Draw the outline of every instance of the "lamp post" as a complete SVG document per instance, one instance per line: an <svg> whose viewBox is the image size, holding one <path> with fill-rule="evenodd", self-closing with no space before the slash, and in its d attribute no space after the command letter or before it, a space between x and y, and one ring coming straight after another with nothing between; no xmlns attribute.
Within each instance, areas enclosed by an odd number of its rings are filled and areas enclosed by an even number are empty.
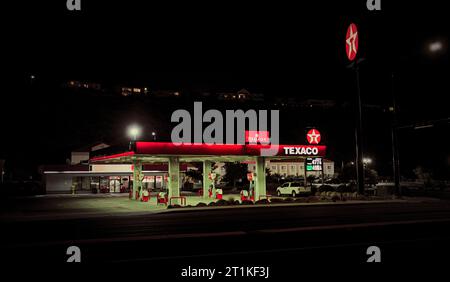
<svg viewBox="0 0 450 282"><path fill-rule="evenodd" d="M153 141L156 141L156 132L153 132L151 133Z"/></svg>
<svg viewBox="0 0 450 282"><path fill-rule="evenodd" d="M134 125L129 126L127 131L128 135L131 139L130 142L129 147L130 151L132 148L132 144L136 142L138 137L140 136L141 132L141 128L137 125L134 124Z"/></svg>
<svg viewBox="0 0 450 282"><path fill-rule="evenodd" d="M394 79L394 73L392 73L391 83L392 101L393 102L392 111L393 114L391 130L392 146L393 167L394 181L394 193L396 197L401 197L402 191L401 192L400 179L399 156L398 148L397 125L398 127L397 114L397 109L395 96Z"/></svg>
<svg viewBox="0 0 450 282"><path fill-rule="evenodd" d="M400 168L398 138L398 129L413 127L415 129L420 129L428 127L433 126L432 124L417 126L410 125L406 126L400 126L398 123L397 110L396 95L396 88L394 70L391 77L391 84L392 102L393 104L391 109L392 113L392 124L391 128L392 148L393 168L395 191L394 189L395 196L400 197L402 196L402 192L400 184ZM438 39L438 40L429 41L429 42L425 44L425 55L429 57L435 57L444 54L446 51L446 41Z"/></svg>

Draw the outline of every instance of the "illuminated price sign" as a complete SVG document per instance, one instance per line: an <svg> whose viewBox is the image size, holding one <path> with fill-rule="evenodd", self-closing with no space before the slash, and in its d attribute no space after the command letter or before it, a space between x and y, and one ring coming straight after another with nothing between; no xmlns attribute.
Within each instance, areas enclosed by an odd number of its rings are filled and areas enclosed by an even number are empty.
<svg viewBox="0 0 450 282"><path fill-rule="evenodd" d="M245 131L245 142L247 143L258 144L256 143L265 144L270 144L269 131Z"/></svg>
<svg viewBox="0 0 450 282"><path fill-rule="evenodd" d="M314 157L308 157L307 159L306 157L305 163L306 171L322 171L322 158Z"/></svg>

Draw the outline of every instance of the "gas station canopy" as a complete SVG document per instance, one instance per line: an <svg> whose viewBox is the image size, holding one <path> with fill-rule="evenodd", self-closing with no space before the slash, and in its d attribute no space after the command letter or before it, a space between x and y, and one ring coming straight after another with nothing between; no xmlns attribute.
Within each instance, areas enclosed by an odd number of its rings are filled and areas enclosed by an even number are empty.
<svg viewBox="0 0 450 282"><path fill-rule="evenodd" d="M265 177L266 173L265 164L265 159L286 159L302 157L324 157L326 146L318 145L284 145L240 144L178 144L170 142L135 142L130 145L130 150L126 150L118 153L93 156L89 159L91 164L106 163L131 163L133 168L133 190L131 195L133 199L141 199L143 194L142 183L143 176L142 171L143 164L147 163L168 162L168 168L169 178L168 199L180 199L180 162L203 162L203 195L207 195L207 193L210 183L207 176L211 171L211 164L214 162L232 162L254 160L256 165L255 174L255 180L254 199L258 199L263 196L266 196L266 182ZM274 150L275 154L268 157L264 156L268 149Z"/></svg>
<svg viewBox="0 0 450 282"><path fill-rule="evenodd" d="M127 162L134 158L138 157L144 161L156 162L161 161L167 161L167 157L178 157L179 161L188 162L208 160L213 161L234 161L247 160L252 157L261 157L263 149L276 148L276 155L268 157L271 159L283 159L296 158L304 156L313 157L325 157L326 146L322 145L273 145L251 144L242 145L240 144L198 144L194 143L190 144L178 144L170 142L135 142L130 150L116 154L97 156L90 158L90 163L108 163Z"/></svg>

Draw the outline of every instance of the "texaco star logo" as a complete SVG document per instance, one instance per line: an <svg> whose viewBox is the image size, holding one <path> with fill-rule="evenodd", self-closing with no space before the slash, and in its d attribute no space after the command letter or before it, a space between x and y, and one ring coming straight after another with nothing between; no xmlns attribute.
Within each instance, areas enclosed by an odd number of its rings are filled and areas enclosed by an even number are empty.
<svg viewBox="0 0 450 282"><path fill-rule="evenodd" d="M346 39L346 53L349 60L352 61L354 60L357 54L358 50L358 34L357 27L355 24L351 23L347 30Z"/></svg>
<svg viewBox="0 0 450 282"><path fill-rule="evenodd" d="M320 142L321 138L320 132L316 129L310 129L312 130L308 131L307 136L308 142L311 144L318 144Z"/></svg>

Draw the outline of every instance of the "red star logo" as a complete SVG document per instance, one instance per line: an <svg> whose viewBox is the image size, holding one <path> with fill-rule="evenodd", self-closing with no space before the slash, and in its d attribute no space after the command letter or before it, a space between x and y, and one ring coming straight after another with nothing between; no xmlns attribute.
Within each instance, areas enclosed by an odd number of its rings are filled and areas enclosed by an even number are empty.
<svg viewBox="0 0 450 282"><path fill-rule="evenodd" d="M350 61L354 60L358 51L358 33L356 24L351 23L347 30L346 39L346 52L347 56Z"/></svg>
<svg viewBox="0 0 450 282"><path fill-rule="evenodd" d="M308 142L311 144L318 144L320 142L321 138L320 132L316 129L310 129L312 130L308 131L307 136Z"/></svg>

